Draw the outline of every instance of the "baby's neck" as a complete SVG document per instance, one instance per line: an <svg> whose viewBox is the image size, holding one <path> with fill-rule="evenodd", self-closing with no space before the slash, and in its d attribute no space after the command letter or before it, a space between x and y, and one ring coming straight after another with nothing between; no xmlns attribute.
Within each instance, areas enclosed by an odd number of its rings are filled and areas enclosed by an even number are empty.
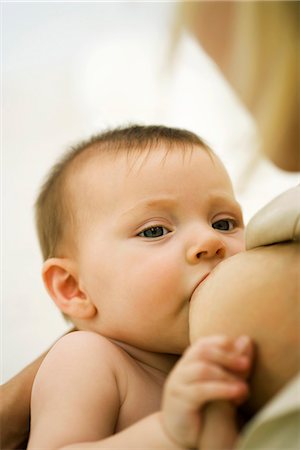
<svg viewBox="0 0 300 450"><path fill-rule="evenodd" d="M179 359L180 355L152 352L138 348L126 343L121 342L117 340L109 339L124 350L148 372L153 375L157 376L158 375L164 378L167 376L177 361Z"/></svg>

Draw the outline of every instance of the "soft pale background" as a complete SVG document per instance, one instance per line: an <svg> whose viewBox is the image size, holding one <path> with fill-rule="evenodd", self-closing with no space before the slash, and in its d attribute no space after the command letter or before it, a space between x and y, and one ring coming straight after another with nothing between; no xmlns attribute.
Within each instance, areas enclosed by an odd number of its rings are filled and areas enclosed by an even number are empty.
<svg viewBox="0 0 300 450"><path fill-rule="evenodd" d="M45 349L68 328L44 290L40 277L41 259L36 239L33 220L33 205L37 190L47 170L66 147L80 139L111 125L131 122L164 124L189 128L205 138L222 158L233 178L239 200L244 208L246 220L259 208L274 196L298 182L298 176L283 173L261 158L251 171L247 170L256 161L259 142L255 125L215 66L189 36L184 36L178 46L172 64L168 63L170 32L175 3L130 2L71 3L2 3L3 71L2 108L2 268L2 381L8 379Z"/></svg>

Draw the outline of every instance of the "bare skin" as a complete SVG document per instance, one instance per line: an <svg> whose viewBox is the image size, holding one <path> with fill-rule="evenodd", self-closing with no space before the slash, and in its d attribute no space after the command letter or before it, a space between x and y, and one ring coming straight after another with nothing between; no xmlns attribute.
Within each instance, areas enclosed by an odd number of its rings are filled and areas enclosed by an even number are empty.
<svg viewBox="0 0 300 450"><path fill-rule="evenodd" d="M110 341L97 334L89 332L78 332L67 336L59 341L48 354L41 367L34 383L32 405L32 431L28 448L39 448L44 441L49 449L61 448L66 444L70 444L65 448L122 448L143 442L151 448L184 448L194 446L201 430L199 407L209 400L220 398L242 401L247 395L247 387L243 379L250 366L249 340L243 348L235 347L234 342L222 336L202 340L189 349L171 373L166 386L162 410L160 406L163 386L170 368L177 358L171 355L168 362L161 365L161 355L153 355L151 364L144 362L143 353L126 345L124 349L118 343ZM195 427L189 422L193 416ZM59 423L55 419L59 410ZM81 368L78 372L78 358ZM97 352L101 357L95 358Z"/></svg>
<svg viewBox="0 0 300 450"><path fill-rule="evenodd" d="M234 346L224 349L217 343L211 342L212 347L219 347L218 355L233 353L234 363L204 352L187 353L175 369L170 382L174 389L167 390L165 408L159 411L163 384L178 358L188 348L188 314L191 296L195 289L218 263L244 249L243 223L240 208L235 199L230 180L220 161L202 148L192 147L188 153L179 148L167 153L163 145L130 160L125 152L113 158L108 154L91 154L90 158L78 162L68 185L69 199L76 212L75 240L68 238L59 247L60 256L46 259L43 269L44 281L50 295L62 312L70 316L77 328L84 331L66 337L59 341L47 356L39 371L34 384L31 407L32 415L29 449L45 447L55 449L72 444L81 447L85 441L95 441L95 448L124 448L143 441L149 448L195 447L200 432L199 423L188 437L182 411L189 415L197 415L200 408L211 399L242 399L245 395L244 373L236 363L239 355ZM190 396L187 408L180 408L186 401L183 393L196 383L201 383L197 395ZM166 415L169 419L174 414L183 425L173 432L173 420L162 420ZM208 366L203 377L194 374L198 363ZM179 404L171 400L181 385L186 386L181 391Z"/></svg>
<svg viewBox="0 0 300 450"><path fill-rule="evenodd" d="M0 386L0 405L1 427L1 448L4 450L26 448L29 434L30 418L30 401L33 382L36 374L46 354L42 354L39 358L29 365L27 367L8 382Z"/></svg>
<svg viewBox="0 0 300 450"><path fill-rule="evenodd" d="M38 448L42 439L47 444L47 448L57 448L65 443L99 439L120 431L126 428L147 415L159 409L161 392L168 368L172 366L177 358L171 356L169 363L164 362L165 371L142 361L142 355L133 357L120 346L94 333L86 332L76 332L61 339L48 354L40 369L33 388L31 435L28 448ZM60 423L69 424L59 433L57 429L57 420L53 422L55 411L63 411L60 415ZM79 360L82 369L78 372L78 364ZM56 367L60 367L60 372L56 371ZM147 399L140 403L140 398ZM63 391L63 395L58 394ZM94 356L98 354L99 358Z"/></svg>
<svg viewBox="0 0 300 450"><path fill-rule="evenodd" d="M257 351L253 374L249 380L251 396L245 406L249 416L253 415L262 408L284 386L296 375L300 368L300 358L295 357L295 353L290 351L291 348L299 348L300 344L299 323L299 297L298 293L299 267L299 244L292 242L291 243L260 247L237 255L218 267L196 291L191 302L191 340L217 333L226 333L233 337L243 332L248 334L256 345ZM218 402L211 404L207 417L207 429L203 433L199 448L213 448L212 445L222 448L222 443L215 441L217 436L213 431L223 419L219 409ZM263 271L264 277L260 277Z"/></svg>
<svg viewBox="0 0 300 450"><path fill-rule="evenodd" d="M14 377L4 384L0 386L0 406L1 428L1 449L8 450L26 448L28 443L30 423L30 405L33 382L36 375L47 353L46 351ZM69 332L76 331L73 327Z"/></svg>

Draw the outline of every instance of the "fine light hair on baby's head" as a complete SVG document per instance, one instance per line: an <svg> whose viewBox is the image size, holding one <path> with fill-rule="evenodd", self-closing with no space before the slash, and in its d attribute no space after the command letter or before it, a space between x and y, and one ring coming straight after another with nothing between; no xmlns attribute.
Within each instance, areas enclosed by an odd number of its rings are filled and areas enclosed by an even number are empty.
<svg viewBox="0 0 300 450"><path fill-rule="evenodd" d="M146 150L151 151L157 149L161 144L165 147L167 153L174 148L190 149L195 146L201 147L213 153L206 143L195 134L190 131L162 126L147 126L133 125L127 127L112 129L91 137L70 148L51 169L42 186L35 204L35 212L37 232L42 253L44 260L53 257L64 257L60 252L59 247L67 235L71 236L75 221L73 208L67 194L67 181L70 176L75 175L79 168L92 156L103 153L117 155L119 151L137 154Z"/></svg>

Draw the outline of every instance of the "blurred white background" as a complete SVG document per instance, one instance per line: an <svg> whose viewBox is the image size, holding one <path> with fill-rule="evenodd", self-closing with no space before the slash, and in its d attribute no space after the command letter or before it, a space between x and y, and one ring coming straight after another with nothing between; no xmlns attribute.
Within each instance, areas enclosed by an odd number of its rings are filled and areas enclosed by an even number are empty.
<svg viewBox="0 0 300 450"><path fill-rule="evenodd" d="M34 229L33 206L38 188L47 171L64 149L75 142L107 127L131 122L173 125L190 129L206 139L221 157L232 176L247 222L251 215L273 197L298 182L298 176L282 172L261 158L250 173L247 169L257 158L259 143L255 123L236 97L214 64L188 34L182 37L171 62L169 57L171 29L176 7L174 2L100 2L28 3L2 3L2 114L2 302L2 381L8 379L52 344L54 340L69 328L46 294L41 281L41 258Z"/></svg>

